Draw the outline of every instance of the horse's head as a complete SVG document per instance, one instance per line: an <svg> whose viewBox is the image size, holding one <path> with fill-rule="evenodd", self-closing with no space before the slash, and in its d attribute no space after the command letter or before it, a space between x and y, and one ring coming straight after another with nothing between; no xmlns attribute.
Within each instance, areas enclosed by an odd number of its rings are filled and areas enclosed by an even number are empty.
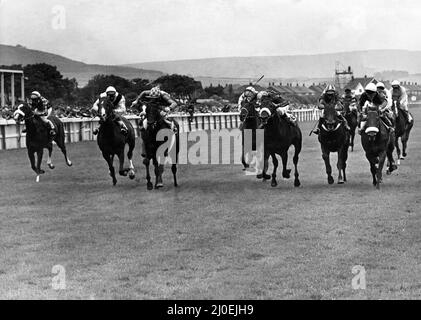
<svg viewBox="0 0 421 320"><path fill-rule="evenodd" d="M367 113L367 122L366 124L367 128L365 131L366 134L371 137L375 137L379 131L379 123L380 119L378 110L368 110Z"/></svg>
<svg viewBox="0 0 421 320"><path fill-rule="evenodd" d="M268 125L271 121L271 120L277 113L275 105L268 99L263 99L261 102L261 107L259 113L259 118L261 123L259 128L263 128Z"/></svg>
<svg viewBox="0 0 421 320"><path fill-rule="evenodd" d="M341 123L340 123L336 109L334 104L330 104L325 107L324 112L324 122L322 126L324 130L329 132L334 131L338 129Z"/></svg>
<svg viewBox="0 0 421 320"><path fill-rule="evenodd" d="M255 107L255 103L246 101L244 101L241 103L240 116L240 120L243 121L247 120L249 118L256 118L257 114Z"/></svg>
<svg viewBox="0 0 421 320"><path fill-rule="evenodd" d="M113 118L114 114L114 108L113 104L109 98L107 97L101 97L99 100L99 109L100 117L104 120L105 120Z"/></svg>
<svg viewBox="0 0 421 320"><path fill-rule="evenodd" d="M33 117L34 115L34 114L30 106L26 103L19 105L16 111L14 112L13 117L15 121L27 120Z"/></svg>

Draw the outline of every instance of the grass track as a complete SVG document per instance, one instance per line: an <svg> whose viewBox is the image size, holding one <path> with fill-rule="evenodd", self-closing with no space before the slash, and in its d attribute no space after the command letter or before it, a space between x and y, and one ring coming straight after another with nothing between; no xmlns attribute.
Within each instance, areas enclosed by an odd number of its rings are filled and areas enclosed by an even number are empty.
<svg viewBox="0 0 421 320"><path fill-rule="evenodd" d="M421 298L421 196L421 128L416 122L409 144L408 156L393 176L385 176L381 191L372 188L368 162L361 149L360 136L356 137L356 151L350 154L348 164L348 184L328 186L317 137L307 137L312 124L303 123L302 127L304 140L299 166L302 188L293 188L293 180L278 179L279 186L275 188L243 173L240 165L181 165L179 171L180 188L174 189L169 167L164 176L165 189L147 192L138 148L135 149L136 181L120 178L116 187L112 187L108 170L94 141L67 145L74 167L66 167L58 148L52 157L57 168L41 176L41 183L36 184L25 150L0 151L0 298L82 299L118 299L122 298L155 299L398 299ZM62 291L51 290L51 267L58 264L66 267L67 289ZM367 290L354 291L351 286L353 265L362 265L366 268ZM421 107L412 109L416 120L421 119ZM333 158L336 181L336 154Z"/></svg>

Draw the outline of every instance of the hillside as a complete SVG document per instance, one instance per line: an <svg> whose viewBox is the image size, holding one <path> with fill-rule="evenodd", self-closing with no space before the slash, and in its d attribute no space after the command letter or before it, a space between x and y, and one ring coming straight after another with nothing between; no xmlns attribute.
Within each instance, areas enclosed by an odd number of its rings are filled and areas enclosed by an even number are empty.
<svg viewBox="0 0 421 320"><path fill-rule="evenodd" d="M370 50L368 51L361 51L337 53L310 55L258 57L234 57L154 62L150 62L130 64L126 65L131 67L142 68L157 70L167 73L178 73L189 74L195 77L208 77L221 78L225 77L238 78L257 78L263 74L269 78L295 78L299 77L312 78L321 78L332 77L334 74L335 62L338 61L345 66L351 65L354 71L357 76L370 75L376 72L387 70L404 70L410 73L421 73L421 51L391 50Z"/></svg>
<svg viewBox="0 0 421 320"><path fill-rule="evenodd" d="M41 51L33 50L20 46L0 45L0 65L5 65L20 64L24 65L38 63L45 63L56 66L61 73L66 77L71 78L76 78L78 82L79 86L84 86L95 74L112 74L130 79L137 78L141 78L153 80L164 74L158 71L135 68L124 66L111 66L91 64L87 64L73 60L54 54Z"/></svg>

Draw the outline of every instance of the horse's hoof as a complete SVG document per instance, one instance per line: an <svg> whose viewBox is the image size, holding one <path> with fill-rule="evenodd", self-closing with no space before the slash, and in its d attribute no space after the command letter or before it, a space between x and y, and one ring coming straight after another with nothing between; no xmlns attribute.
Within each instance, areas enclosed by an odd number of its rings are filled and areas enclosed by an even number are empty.
<svg viewBox="0 0 421 320"><path fill-rule="evenodd" d="M283 178L288 179L290 178L291 170L292 169L289 169L284 172L283 173Z"/></svg>
<svg viewBox="0 0 421 320"><path fill-rule="evenodd" d="M344 180L342 179L338 179L338 182L336 183L340 184L344 184Z"/></svg>
<svg viewBox="0 0 421 320"><path fill-rule="evenodd" d="M402 155L404 160L404 157L408 156L407 155L407 153L405 151Z"/></svg>
<svg viewBox="0 0 421 320"><path fill-rule="evenodd" d="M159 183L155 185L155 189L158 189L163 188L163 184L161 183Z"/></svg>
<svg viewBox="0 0 421 320"><path fill-rule="evenodd" d="M45 174L45 171L44 170L40 170L39 173L40 174Z"/></svg>
<svg viewBox="0 0 421 320"><path fill-rule="evenodd" d="M262 179L263 178L263 174L259 174L257 175L256 176L257 179Z"/></svg>
<svg viewBox="0 0 421 320"><path fill-rule="evenodd" d="M67 164L70 168L72 165L73 165L71 161L68 161Z"/></svg>
<svg viewBox="0 0 421 320"><path fill-rule="evenodd" d="M117 179L113 180L113 185L114 187L117 183L117 180L115 180Z"/></svg>
<svg viewBox="0 0 421 320"><path fill-rule="evenodd" d="M133 172L132 171L129 175L129 177L131 180L135 179L135 173Z"/></svg>
<svg viewBox="0 0 421 320"><path fill-rule="evenodd" d="M264 176L263 174L263 179L266 180L272 179L271 178L271 176L266 174Z"/></svg>
<svg viewBox="0 0 421 320"><path fill-rule="evenodd" d="M271 187L276 187L277 186L277 182L274 180L272 180L271 185Z"/></svg>
<svg viewBox="0 0 421 320"><path fill-rule="evenodd" d="M52 164L48 164L49 168L51 169L55 169L55 166Z"/></svg>
<svg viewBox="0 0 421 320"><path fill-rule="evenodd" d="M328 176L328 184L330 184L330 185L334 183L334 178L330 176L329 178Z"/></svg>
<svg viewBox="0 0 421 320"><path fill-rule="evenodd" d="M119 174L122 176L127 176L128 171L126 170L121 170L123 171L119 171Z"/></svg>
<svg viewBox="0 0 421 320"><path fill-rule="evenodd" d="M405 160L405 156L402 155L400 158L401 160Z"/></svg>
<svg viewBox="0 0 421 320"><path fill-rule="evenodd" d="M176 188L180 186L176 183L174 183L174 187L176 187Z"/></svg>
<svg viewBox="0 0 421 320"><path fill-rule="evenodd" d="M147 183L147 190L153 190L153 184L151 183Z"/></svg>
<svg viewBox="0 0 421 320"><path fill-rule="evenodd" d="M301 184L299 180L298 179L294 181L294 186L296 187L300 187Z"/></svg>

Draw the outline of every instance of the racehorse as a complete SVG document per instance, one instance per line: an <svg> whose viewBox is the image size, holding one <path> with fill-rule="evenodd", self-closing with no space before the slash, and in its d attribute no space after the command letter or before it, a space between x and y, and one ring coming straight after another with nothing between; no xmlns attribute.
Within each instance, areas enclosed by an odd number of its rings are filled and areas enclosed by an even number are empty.
<svg viewBox="0 0 421 320"><path fill-rule="evenodd" d="M355 132L358 125L358 115L357 110L355 105L355 108L352 104L350 105L344 105L345 109L345 116L344 116L347 121L350 128L349 137L349 144L351 148L351 151L354 151L354 146Z"/></svg>
<svg viewBox="0 0 421 320"><path fill-rule="evenodd" d="M339 172L338 179L338 184L342 184L347 181L346 174L346 163L348 156L348 150L350 142L349 133L346 129L344 124L338 117L338 115L334 105L327 105L324 110L324 118L322 119L320 133L318 137L321 147L322 153L322 157L325 163L326 171L328 178L328 183L333 185L334 179L332 176L332 168L330 164L330 152L337 152L338 156L337 164L337 168Z"/></svg>
<svg viewBox="0 0 421 320"><path fill-rule="evenodd" d="M268 162L269 156L271 156L274 168L273 170L271 184L272 188L277 186L276 175L278 164L276 154L278 154L282 157L283 169L282 174L283 178L289 179L290 177L291 169L287 169L288 155L289 146L294 145L294 152L293 161L295 169L294 175L295 177L294 186L298 188L301 184L299 179L298 166L299 156L302 146L302 133L298 125L292 125L284 118L279 115L272 102L268 101L263 104L260 113L261 125L258 127L264 129L264 164L262 173L257 175L257 179L269 180L271 176L266 174L268 167Z"/></svg>
<svg viewBox="0 0 421 320"><path fill-rule="evenodd" d="M150 170L149 171L150 160L152 160L154 167L155 179L155 189L163 188L163 181L162 177L164 170L164 158L170 156L172 163L171 168L174 181L174 186L178 187L176 172L177 174L177 167L179 148L179 125L175 120L174 122L177 132L173 133L170 126L161 115L159 108L148 106L146 113L147 125L147 129L142 131L142 138L145 145L146 155L143 162L146 167L147 190L153 190L153 185L151 181ZM162 150L161 146L169 141L170 145L163 151L162 157L156 154ZM160 136L163 132L162 141ZM167 132L166 138L164 137Z"/></svg>
<svg viewBox="0 0 421 320"><path fill-rule="evenodd" d="M394 161L393 157L394 143L395 139L394 132L390 132L380 118L379 110L373 110L371 105L367 112L366 130L364 127L361 133L361 142L367 158L370 164L370 168L373 180L373 184L378 190L382 181L382 172L386 156L388 159L389 167L386 174L391 174L397 167Z"/></svg>
<svg viewBox="0 0 421 320"><path fill-rule="evenodd" d="M97 143L102 153L103 157L106 161L109 167L109 173L112 179L113 185L116 185L117 181L113 164L115 154L119 159L119 174L126 177L129 173L129 178L133 180L136 177L132 160L133 154L133 150L135 147L135 133L133 127L129 121L121 115L120 117L124 122L128 130L126 136L121 132L121 128L115 120L115 115L112 102L107 97L99 98L99 103L100 121L101 125L97 137ZM129 147L127 155L130 162L130 167L125 169L123 168L124 164L124 152L126 143Z"/></svg>
<svg viewBox="0 0 421 320"><path fill-rule="evenodd" d="M245 170L249 168L249 164L245 160L245 156L244 144L245 136L244 131L245 129L252 130L252 150L256 150L256 130L260 124L258 110L257 112L253 103L243 101L241 106L240 115L240 120L242 123L240 128L242 133L242 155L241 160Z"/></svg>
<svg viewBox="0 0 421 320"><path fill-rule="evenodd" d="M413 119L410 123L407 118L402 109L398 107L399 101L394 101L392 109L395 115L396 108L398 112L395 118L395 145L397 153L397 164L400 165L400 160L405 158L407 155L406 151L407 147L407 143L409 139L410 132L414 123ZM401 138L402 146L402 157L401 152L399 145L399 138Z"/></svg>
<svg viewBox="0 0 421 320"><path fill-rule="evenodd" d="M51 120L55 127L56 134L53 139L50 138L49 134L50 128L36 115L35 115L30 106L26 102L18 107L14 114L14 118L17 122L23 119L25 123L27 132L26 135L26 145L32 170L37 174L36 182L39 182L39 175L45 173L45 171L41 169L41 165L43 154L43 150L44 148L48 149L48 158L47 163L50 169L54 169L55 167L52 162L51 157L53 148L52 141L54 140L62 152L64 156L67 165L72 167L72 163L68 157L65 145L65 135L63 123L55 116L49 116L48 119ZM35 164L35 153L37 153L37 161Z"/></svg>

